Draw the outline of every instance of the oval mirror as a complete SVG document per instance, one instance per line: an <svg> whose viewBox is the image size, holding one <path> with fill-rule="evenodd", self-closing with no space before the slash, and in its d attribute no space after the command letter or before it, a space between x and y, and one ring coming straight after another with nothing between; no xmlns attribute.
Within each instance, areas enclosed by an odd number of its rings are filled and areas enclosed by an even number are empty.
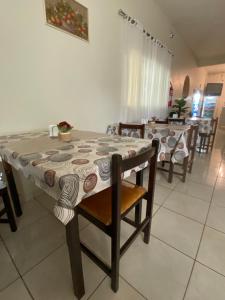
<svg viewBox="0 0 225 300"><path fill-rule="evenodd" d="M182 96L185 98L187 98L189 94L190 86L190 77L187 75L185 78L183 88Z"/></svg>

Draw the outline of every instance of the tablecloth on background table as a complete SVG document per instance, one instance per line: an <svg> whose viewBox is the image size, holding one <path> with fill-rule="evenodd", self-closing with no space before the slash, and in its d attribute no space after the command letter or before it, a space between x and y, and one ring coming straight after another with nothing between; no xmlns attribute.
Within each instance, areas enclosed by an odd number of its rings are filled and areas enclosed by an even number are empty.
<svg viewBox="0 0 225 300"><path fill-rule="evenodd" d="M48 132L42 131L11 135L0 136L0 154L2 158L16 169L21 170L24 175L34 180L35 184L51 196L57 200L54 210L55 216L65 225L74 217L74 207L80 203L83 199L108 187L111 185L111 155L115 153L121 154L123 158L134 156L148 147L151 147L151 142L147 140L130 137L110 136L103 134L81 131L72 131L73 138L71 142L67 143L61 141L57 138L53 139L48 136ZM132 170L125 173L123 177L128 177ZM140 170L146 166L141 165L135 171Z"/></svg>
<svg viewBox="0 0 225 300"><path fill-rule="evenodd" d="M145 139L150 139L151 141L156 138L159 139L160 143L159 146L158 161L162 161L168 159L171 152L177 144L176 149L172 158L172 163L178 163L182 160L189 155L186 141L187 135L187 131L191 126L181 125L159 124L145 124L145 133L144 135ZM123 129L122 136L128 136L138 138L140 138L140 130L132 129ZM106 133L111 136L117 136L118 132L119 124L112 124L107 127Z"/></svg>
<svg viewBox="0 0 225 300"><path fill-rule="evenodd" d="M191 118L187 118L186 120L186 124L191 125L199 125L199 133L210 133L212 129L211 123L212 119L210 118L205 118L193 117Z"/></svg>

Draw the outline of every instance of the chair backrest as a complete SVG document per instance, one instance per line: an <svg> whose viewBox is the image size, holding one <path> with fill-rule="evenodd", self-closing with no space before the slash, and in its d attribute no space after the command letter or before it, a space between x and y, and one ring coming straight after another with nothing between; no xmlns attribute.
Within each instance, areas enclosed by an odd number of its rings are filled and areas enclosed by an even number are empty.
<svg viewBox="0 0 225 300"><path fill-rule="evenodd" d="M112 196L115 201L112 201L113 211L115 208L119 216L120 199L121 195L121 181L122 175L125 171L133 169L146 163L146 165L148 162L150 167L149 170L148 191L151 192L151 196L155 195L154 194L155 179L156 171L157 159L158 153L159 141L155 139L152 143L152 146L144 149L140 153L133 157L122 160L122 156L118 154L113 154L112 157ZM136 172L137 177L139 172Z"/></svg>
<svg viewBox="0 0 225 300"><path fill-rule="evenodd" d="M178 124L185 125L185 118L169 118L168 121L169 124Z"/></svg>
<svg viewBox="0 0 225 300"><path fill-rule="evenodd" d="M195 150L197 143L198 136L199 130L199 125L197 124L193 125L192 124L193 131L191 143L191 148Z"/></svg>
<svg viewBox="0 0 225 300"><path fill-rule="evenodd" d="M212 134L214 134L215 136L217 128L218 124L218 116L217 118L213 118L211 121L212 132L211 130Z"/></svg>
<svg viewBox="0 0 225 300"><path fill-rule="evenodd" d="M199 125L191 125L190 129L188 131L187 143L187 147L188 151L189 151L194 148L195 149L197 141L198 135Z"/></svg>
<svg viewBox="0 0 225 300"><path fill-rule="evenodd" d="M136 134L137 132L137 135L132 135L135 137L145 138L144 137L145 125L143 124L131 124L119 123L119 127L118 132L119 135L123 135L123 130L128 130L132 132L133 130ZM140 132L138 135L138 130Z"/></svg>
<svg viewBox="0 0 225 300"><path fill-rule="evenodd" d="M164 120L156 120L155 123L158 124L168 124L169 122L168 123L168 118Z"/></svg>

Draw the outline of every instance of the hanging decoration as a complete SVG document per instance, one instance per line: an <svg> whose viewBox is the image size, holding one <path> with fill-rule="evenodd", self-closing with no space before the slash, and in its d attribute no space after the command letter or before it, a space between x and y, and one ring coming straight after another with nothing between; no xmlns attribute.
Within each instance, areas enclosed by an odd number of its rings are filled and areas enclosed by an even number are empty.
<svg viewBox="0 0 225 300"><path fill-rule="evenodd" d="M143 27L143 33L149 38L159 45L162 49L163 48L167 49L168 53L172 55L173 57L174 55L171 50L166 47L159 39L157 39L150 33L145 29ZM127 14L126 14L121 8L118 12L119 15L125 19L129 20L127 21L134 25L138 25L141 23L138 21L134 18L133 18Z"/></svg>

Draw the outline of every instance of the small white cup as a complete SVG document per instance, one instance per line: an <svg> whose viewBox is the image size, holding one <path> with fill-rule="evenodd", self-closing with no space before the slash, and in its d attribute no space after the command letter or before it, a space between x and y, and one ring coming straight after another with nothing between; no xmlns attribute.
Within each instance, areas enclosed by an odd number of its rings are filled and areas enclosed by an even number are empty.
<svg viewBox="0 0 225 300"><path fill-rule="evenodd" d="M49 137L58 137L58 133L59 133L57 125L49 125Z"/></svg>

